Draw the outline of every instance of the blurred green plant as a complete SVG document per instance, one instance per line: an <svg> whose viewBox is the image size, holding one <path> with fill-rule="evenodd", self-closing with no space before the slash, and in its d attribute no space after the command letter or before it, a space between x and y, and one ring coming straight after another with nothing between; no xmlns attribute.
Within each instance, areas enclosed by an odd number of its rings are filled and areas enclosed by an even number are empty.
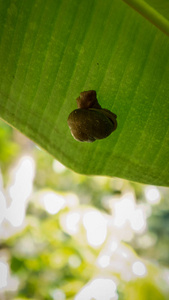
<svg viewBox="0 0 169 300"><path fill-rule="evenodd" d="M169 295L168 284L169 271L168 244L168 233L166 223L166 217L169 210L168 203L169 190L165 188L160 188L138 184L115 178L79 175L67 169L45 152L41 150L19 133L10 129L6 126L0 126L4 136L10 131L9 138L6 142L6 150L8 154L11 138L15 147L24 150L23 144L27 146L23 152L12 154L12 159L8 156L10 163L1 161L4 166L1 175L9 173L5 188L1 177L1 205L3 196L7 204L4 217L1 223L0 232L0 266L1 274L6 275L2 271L9 266L7 283L0 290L2 299L13 300L29 299L58 300L88 299L88 293L96 299L100 299L94 293L93 288L99 291L99 285L103 292L106 284L107 291L104 295L105 300L109 299L108 291L112 293L113 299L124 300L139 299L143 300L152 299L167 300ZM30 175L32 168L37 172L32 186L34 175ZM29 186L29 193L25 192ZM20 196L20 203L16 202ZM32 166L36 163L36 169Z"/></svg>
<svg viewBox="0 0 169 300"><path fill-rule="evenodd" d="M18 154L19 148L18 144L15 142L13 142L13 138L12 136L13 132L11 127L7 125L3 122L0 119L0 156L1 168L5 162L5 164L9 164L8 163L10 164L15 157L16 159L16 154Z"/></svg>

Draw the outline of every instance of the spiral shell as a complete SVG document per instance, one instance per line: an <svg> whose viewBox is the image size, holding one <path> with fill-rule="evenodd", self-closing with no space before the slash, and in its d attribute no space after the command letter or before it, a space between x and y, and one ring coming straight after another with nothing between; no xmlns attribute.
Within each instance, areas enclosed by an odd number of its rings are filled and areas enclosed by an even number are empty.
<svg viewBox="0 0 169 300"><path fill-rule="evenodd" d="M102 109L97 100L96 96L96 92L92 90L93 91L88 91L82 92L78 98L77 97L78 108L71 112L68 118L68 125L70 129L72 135L77 141L86 142L94 142L92 141L103 139L109 136L117 127L117 122L116 120L117 116L113 113L106 109Z"/></svg>

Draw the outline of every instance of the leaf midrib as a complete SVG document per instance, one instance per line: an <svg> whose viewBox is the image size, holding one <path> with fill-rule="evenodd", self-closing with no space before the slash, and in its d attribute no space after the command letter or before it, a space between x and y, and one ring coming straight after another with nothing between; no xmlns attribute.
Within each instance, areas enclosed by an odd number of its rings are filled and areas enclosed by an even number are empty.
<svg viewBox="0 0 169 300"><path fill-rule="evenodd" d="M169 36L169 20L168 20L161 14L150 5L144 1L142 0L122 0L125 2L130 6L133 8L149 21L162 31L164 33Z"/></svg>

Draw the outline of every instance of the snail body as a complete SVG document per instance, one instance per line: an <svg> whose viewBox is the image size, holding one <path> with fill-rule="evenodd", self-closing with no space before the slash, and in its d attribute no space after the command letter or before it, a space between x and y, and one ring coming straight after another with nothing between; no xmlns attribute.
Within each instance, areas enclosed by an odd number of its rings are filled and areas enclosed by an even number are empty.
<svg viewBox="0 0 169 300"><path fill-rule="evenodd" d="M92 142L96 140L103 139L110 135L117 127L117 122L116 120L117 116L113 113L106 109L102 109L97 100L95 91L91 90L92 91L86 91L81 93L77 100L78 109L76 109L72 112L70 114L68 118L68 125L71 131L72 136L77 140L82 142L86 141L87 142Z"/></svg>

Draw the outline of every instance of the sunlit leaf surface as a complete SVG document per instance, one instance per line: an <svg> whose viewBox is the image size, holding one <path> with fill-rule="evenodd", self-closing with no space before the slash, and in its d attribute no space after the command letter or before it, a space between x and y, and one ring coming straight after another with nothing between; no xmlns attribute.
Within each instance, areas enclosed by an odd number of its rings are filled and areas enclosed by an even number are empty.
<svg viewBox="0 0 169 300"><path fill-rule="evenodd" d="M163 32L169 36L169 4L168 0L160 0L162 1L156 0L122 0L125 2L135 9L137 11L144 17L158 28Z"/></svg>
<svg viewBox="0 0 169 300"><path fill-rule="evenodd" d="M48 0L0 0L0 42L0 116L9 123L25 134L50 153L66 166L80 173L89 174L109 175L124 178L135 181L160 185L169 185L169 167L168 152L169 136L168 132L169 118L169 54L169 41L167 36L123 2L118 0L98 0L94 1L84 0L80 1L74 0ZM67 118L70 112L76 108L76 99L81 91L95 89L101 105L117 114L118 129L106 139L92 143L79 143L72 138L67 123Z"/></svg>

